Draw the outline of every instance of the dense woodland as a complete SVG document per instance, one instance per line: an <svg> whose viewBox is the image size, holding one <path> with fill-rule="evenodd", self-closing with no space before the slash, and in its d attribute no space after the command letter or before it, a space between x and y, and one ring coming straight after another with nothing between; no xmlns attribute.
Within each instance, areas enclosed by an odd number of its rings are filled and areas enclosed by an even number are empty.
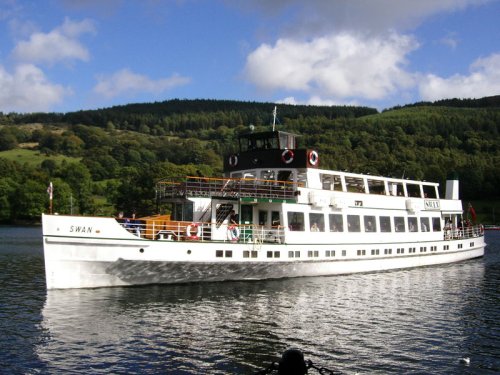
<svg viewBox="0 0 500 375"><path fill-rule="evenodd" d="M270 129L274 104L264 103L206 100L172 100L159 103L135 104L102 109L66 113L0 114L0 222L36 222L48 206L47 186L51 180L54 186L54 211L62 213L114 215L118 210L129 214L133 211L140 215L154 213L156 209L154 183L161 178L184 175L219 176L222 171L222 156L235 150L237 136L254 125L257 130ZM500 190L500 96L471 100L449 100L432 103L418 103L379 112L373 108L341 106L333 107L278 105L278 129L302 134L300 145L318 150L322 168L427 180L440 182L443 189L448 175L458 172L462 198L469 200L499 200Z"/></svg>

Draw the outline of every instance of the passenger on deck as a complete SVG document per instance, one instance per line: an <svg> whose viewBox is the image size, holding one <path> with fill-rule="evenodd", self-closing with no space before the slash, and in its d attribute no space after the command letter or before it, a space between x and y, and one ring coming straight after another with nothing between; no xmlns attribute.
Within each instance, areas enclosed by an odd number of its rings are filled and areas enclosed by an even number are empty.
<svg viewBox="0 0 500 375"><path fill-rule="evenodd" d="M238 225L239 223L239 218L237 214L236 214L234 210L231 210L230 214L229 223L232 225Z"/></svg>
<svg viewBox="0 0 500 375"><path fill-rule="evenodd" d="M313 232L318 232L320 231L318 226L316 222L314 222L311 227L310 231Z"/></svg>

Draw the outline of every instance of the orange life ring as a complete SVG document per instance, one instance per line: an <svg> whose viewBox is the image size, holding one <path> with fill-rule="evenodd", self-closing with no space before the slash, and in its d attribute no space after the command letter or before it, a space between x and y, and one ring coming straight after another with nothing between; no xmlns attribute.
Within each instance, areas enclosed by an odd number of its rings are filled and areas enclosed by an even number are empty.
<svg viewBox="0 0 500 375"><path fill-rule="evenodd" d="M315 166L318 164L319 160L319 156L317 152L313 150L308 153L308 159L309 163L313 166Z"/></svg>
<svg viewBox="0 0 500 375"><path fill-rule="evenodd" d="M192 223L186 227L186 237L189 239L194 240L198 240L201 234L201 228L199 224L195 223Z"/></svg>
<svg viewBox="0 0 500 375"><path fill-rule="evenodd" d="M287 149L282 152L281 157L282 161L286 164L290 164L294 159L294 152L291 150Z"/></svg>

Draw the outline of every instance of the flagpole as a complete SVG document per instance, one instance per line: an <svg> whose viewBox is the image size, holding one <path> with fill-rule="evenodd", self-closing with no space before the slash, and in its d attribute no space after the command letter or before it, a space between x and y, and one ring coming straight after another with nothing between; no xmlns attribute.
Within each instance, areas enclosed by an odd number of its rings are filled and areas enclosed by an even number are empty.
<svg viewBox="0 0 500 375"><path fill-rule="evenodd" d="M53 210L53 185L51 181L47 190L47 192L49 195L49 214L52 214Z"/></svg>

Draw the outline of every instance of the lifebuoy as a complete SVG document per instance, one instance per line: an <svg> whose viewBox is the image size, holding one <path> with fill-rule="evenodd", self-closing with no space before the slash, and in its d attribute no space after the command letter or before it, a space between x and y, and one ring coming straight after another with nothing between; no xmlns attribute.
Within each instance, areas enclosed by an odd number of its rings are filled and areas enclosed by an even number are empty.
<svg viewBox="0 0 500 375"><path fill-rule="evenodd" d="M227 235L229 240L234 241L239 241L240 231L237 225L232 225L228 227L228 230Z"/></svg>
<svg viewBox="0 0 500 375"><path fill-rule="evenodd" d="M229 158L229 164L232 168L233 167L237 166L238 162L238 156L236 155L231 155Z"/></svg>
<svg viewBox="0 0 500 375"><path fill-rule="evenodd" d="M198 240L201 234L201 226L196 223L192 223L186 227L186 237L192 240Z"/></svg>
<svg viewBox="0 0 500 375"><path fill-rule="evenodd" d="M287 149L282 152L281 157L282 161L286 164L290 164L294 159L294 152L291 150Z"/></svg>
<svg viewBox="0 0 500 375"><path fill-rule="evenodd" d="M313 166L316 166L319 160L319 156L317 152L313 150L308 153L308 159L309 163Z"/></svg>

